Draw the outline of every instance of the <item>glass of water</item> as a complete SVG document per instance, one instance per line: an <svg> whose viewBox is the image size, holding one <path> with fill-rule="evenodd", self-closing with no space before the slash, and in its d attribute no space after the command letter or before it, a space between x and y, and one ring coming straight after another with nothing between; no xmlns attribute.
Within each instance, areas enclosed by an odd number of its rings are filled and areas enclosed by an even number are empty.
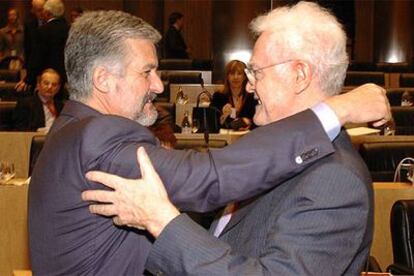
<svg viewBox="0 0 414 276"><path fill-rule="evenodd" d="M15 177L15 170L14 163L7 161L1 161L0 164L0 181L4 183L10 180Z"/></svg>

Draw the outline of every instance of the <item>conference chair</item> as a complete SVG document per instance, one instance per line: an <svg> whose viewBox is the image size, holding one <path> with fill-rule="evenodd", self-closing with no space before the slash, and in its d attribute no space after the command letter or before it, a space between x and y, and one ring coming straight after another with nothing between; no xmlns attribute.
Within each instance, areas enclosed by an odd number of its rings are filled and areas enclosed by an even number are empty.
<svg viewBox="0 0 414 276"><path fill-rule="evenodd" d="M43 147L45 140L46 136L44 135L37 135L32 137L30 152L29 163L29 176L31 176L33 170L36 163L38 157Z"/></svg>
<svg viewBox="0 0 414 276"><path fill-rule="evenodd" d="M0 101L0 131L8 131L13 130L13 114L16 103L15 101L11 101L3 102Z"/></svg>
<svg viewBox="0 0 414 276"><path fill-rule="evenodd" d="M414 135L414 107L413 107L392 106L391 109L392 114L395 124L396 128L395 129L395 134L398 135Z"/></svg>
<svg viewBox="0 0 414 276"><path fill-rule="evenodd" d="M392 182L393 180L395 171L397 167L401 160L407 157L414 157L414 141L398 141L390 142L381 142L363 143L360 145L359 152L362 158L365 162L371 174L372 178L374 182Z"/></svg>
<svg viewBox="0 0 414 276"><path fill-rule="evenodd" d="M402 87L414 87L414 73L403 73L400 75L399 86Z"/></svg>
<svg viewBox="0 0 414 276"><path fill-rule="evenodd" d="M414 200L400 200L395 202L392 208L390 216L390 226L392 242L393 258L394 263L387 268L387 271L395 275L414 275Z"/></svg>

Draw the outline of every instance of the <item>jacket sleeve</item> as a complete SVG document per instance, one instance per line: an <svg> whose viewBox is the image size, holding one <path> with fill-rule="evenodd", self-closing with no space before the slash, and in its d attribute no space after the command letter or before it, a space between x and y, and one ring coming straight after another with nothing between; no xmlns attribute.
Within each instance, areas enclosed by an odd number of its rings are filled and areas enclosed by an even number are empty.
<svg viewBox="0 0 414 276"><path fill-rule="evenodd" d="M212 150L207 153L202 153L191 151L166 150L153 142L154 138L149 134L141 134L139 139L135 139L136 133L129 134L137 142L123 141L127 134L98 140L106 143L98 145L96 137L106 135L108 129L90 130L90 139L84 139L88 145L88 152L93 156L105 149L99 156L98 160L94 160L87 166L88 170L97 169L120 175L124 177L135 178L140 176L137 166L136 155L136 150L139 145L145 147L155 168L165 185L171 199L181 210L203 212L216 209L234 200L240 200L252 197L278 185L284 180L301 171L315 161L333 152L333 147L328 137L325 133L319 121L312 111L308 110L289 118L257 129L241 138L233 144L219 150ZM125 132L125 126L112 124L112 133Z"/></svg>
<svg viewBox="0 0 414 276"><path fill-rule="evenodd" d="M373 204L369 200L366 187L359 178L337 166L328 166L324 169L306 178L314 184L300 190L301 194L294 197L289 197L290 204L286 205L279 216L269 217L266 221L266 225L251 225L247 223L235 230L233 235L245 235L238 242L252 243L255 239L250 236L248 231L267 231L264 236L266 240L259 244L265 244L264 248L258 248L258 255L253 257L248 253L243 254L233 248L227 243L214 237L184 214L177 217L167 225L155 242L146 263L146 268L156 275L336 275L359 274L367 257L370 241L363 236L371 231L369 206ZM239 243L237 246L243 248Z"/></svg>

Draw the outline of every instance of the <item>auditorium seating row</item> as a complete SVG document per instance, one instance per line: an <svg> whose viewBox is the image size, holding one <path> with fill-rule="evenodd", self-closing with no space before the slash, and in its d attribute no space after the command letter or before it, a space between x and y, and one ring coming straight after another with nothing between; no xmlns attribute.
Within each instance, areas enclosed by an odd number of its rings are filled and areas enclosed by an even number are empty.
<svg viewBox="0 0 414 276"><path fill-rule="evenodd" d="M349 88L361 85L367 83L374 83L380 86L387 88L412 87L414 87L414 73L390 73L374 71L347 71L346 78L344 84L345 90L349 90Z"/></svg>
<svg viewBox="0 0 414 276"><path fill-rule="evenodd" d="M394 174L397 167L401 160L407 157L414 157L414 136L401 136L366 136L352 137L353 143L358 150L362 158L365 162L370 172L374 182L392 182L394 178ZM406 180L404 174L401 180Z"/></svg>

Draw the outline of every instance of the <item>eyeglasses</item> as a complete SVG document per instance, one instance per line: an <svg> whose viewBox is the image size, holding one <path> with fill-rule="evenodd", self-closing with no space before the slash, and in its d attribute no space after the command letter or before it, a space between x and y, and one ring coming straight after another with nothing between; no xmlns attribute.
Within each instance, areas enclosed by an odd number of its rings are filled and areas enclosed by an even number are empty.
<svg viewBox="0 0 414 276"><path fill-rule="evenodd" d="M255 69L248 67L244 69L244 71L250 83L254 83L259 80L258 75L260 73L264 70L275 66L280 65L293 61L294 60L287 60L285 61L269 65Z"/></svg>

